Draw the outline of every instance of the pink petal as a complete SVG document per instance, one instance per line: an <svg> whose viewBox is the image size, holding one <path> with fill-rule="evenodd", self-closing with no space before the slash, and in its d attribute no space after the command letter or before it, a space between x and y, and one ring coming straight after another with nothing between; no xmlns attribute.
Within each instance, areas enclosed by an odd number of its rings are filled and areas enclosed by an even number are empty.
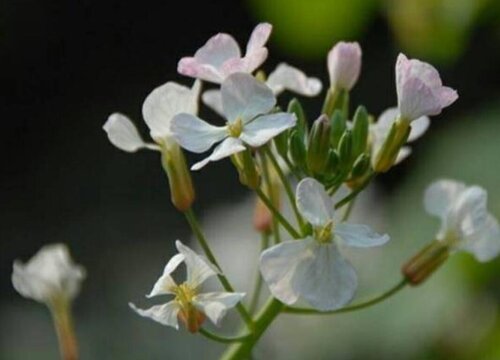
<svg viewBox="0 0 500 360"><path fill-rule="evenodd" d="M196 78L210 82L219 83L223 81L223 77L218 69L210 65L200 63L196 58L192 57L184 57L179 61L177 70L180 74L191 77Z"/></svg>
<svg viewBox="0 0 500 360"><path fill-rule="evenodd" d="M264 47L264 46L268 40L272 30L272 25L268 23L259 23L254 29L247 44L246 55L260 48Z"/></svg>

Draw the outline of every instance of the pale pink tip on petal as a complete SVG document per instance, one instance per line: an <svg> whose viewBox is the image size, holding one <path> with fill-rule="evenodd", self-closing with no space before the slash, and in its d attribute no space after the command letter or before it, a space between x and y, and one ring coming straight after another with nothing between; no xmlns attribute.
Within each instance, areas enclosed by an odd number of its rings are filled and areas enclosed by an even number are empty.
<svg viewBox="0 0 500 360"><path fill-rule="evenodd" d="M179 61L177 69L178 73L182 75L207 81L217 83L223 82L223 78L219 71L215 68L213 66L201 63L196 59L192 57L184 57Z"/></svg>
<svg viewBox="0 0 500 360"><path fill-rule="evenodd" d="M362 52L361 48L357 42L339 42L329 51L327 62L331 85L331 86L347 90L351 90L357 81L359 77L361 69L361 62Z"/></svg>

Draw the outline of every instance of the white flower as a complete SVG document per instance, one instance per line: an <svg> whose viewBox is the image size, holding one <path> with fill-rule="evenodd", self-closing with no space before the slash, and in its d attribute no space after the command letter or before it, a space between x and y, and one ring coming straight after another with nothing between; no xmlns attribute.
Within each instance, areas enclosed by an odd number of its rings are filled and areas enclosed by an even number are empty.
<svg viewBox="0 0 500 360"><path fill-rule="evenodd" d="M200 285L208 279L218 274L217 269L205 259L198 255L192 250L177 240L176 245L179 253L172 257L166 265L163 273L154 285L152 291L146 296L150 298L158 295L174 295L175 299L161 305L157 305L145 310L138 308L130 302L129 306L141 316L150 318L162 324L178 329L178 319L183 320L191 332L196 332L203 321L205 315L217 326L229 308L232 308L244 297L245 293L214 292L200 293ZM171 275L182 262L186 263L187 273L187 280L180 285L175 282Z"/></svg>
<svg viewBox="0 0 500 360"><path fill-rule="evenodd" d="M425 192L424 203L427 212L440 218L442 223L436 239L445 243L453 250L462 250L472 253L478 261L485 262L491 260L500 253L500 228L498 222L487 210L487 192L479 186L469 186L453 180L439 180L430 185Z"/></svg>
<svg viewBox="0 0 500 360"><path fill-rule="evenodd" d="M406 120L411 121L426 115L431 116L440 114L442 109L452 104L458 97L457 92L451 88L443 86L439 74L435 68L429 64L415 59L410 60L403 54L399 54L396 64L396 82L398 101L398 106L401 116Z"/></svg>
<svg viewBox="0 0 500 360"><path fill-rule="evenodd" d="M106 132L111 143L121 150L129 152L134 152L144 148L159 151L161 146L176 146L169 129L172 118L179 113L187 113L196 114L198 110L198 100L200 91L201 83L197 80L191 89L173 82L169 82L153 90L144 101L142 111L144 120L149 128L151 137L157 144L146 143L139 134L135 126L129 118L122 114L116 113L110 115L103 128Z"/></svg>
<svg viewBox="0 0 500 360"><path fill-rule="evenodd" d="M205 45L196 51L194 57L185 57L180 60L178 64L178 72L183 75L188 76L215 83L221 83L230 75L237 72L251 73L257 69L266 59L268 55L268 51L265 45L269 37L272 30L272 25L267 23L261 23L255 27L247 44L245 56L241 57L241 51L237 43L230 34L220 33L210 38Z"/></svg>
<svg viewBox="0 0 500 360"><path fill-rule="evenodd" d="M53 244L44 246L25 264L18 260L16 260L13 265L12 282L15 289L23 296L52 306L56 302L73 300L80 290L81 281L85 278L85 271L83 267L73 263L66 245L62 244Z"/></svg>
<svg viewBox="0 0 500 360"><path fill-rule="evenodd" d="M262 146L275 136L295 125L296 121L295 115L283 112L268 114L274 107L277 101L270 88L247 73L237 73L230 76L222 83L221 92L223 112L228 124L224 126L214 126L191 114L183 113L175 116L171 124L171 130L174 137L182 147L192 152L201 153L207 151L216 143L222 141L214 150L210 156L198 163L192 166L192 170L198 170L211 161L216 161L245 150L245 144L252 147Z"/></svg>
<svg viewBox="0 0 500 360"><path fill-rule="evenodd" d="M372 156L372 160L377 159L376 155L381 149L390 131L393 124L397 119L399 115L399 110L396 108L389 108L382 113L375 124L370 124L370 133L372 145L372 149L374 156ZM427 130L430 124L430 120L427 116L423 116L411 122L411 130L407 142L413 142L422 136ZM395 164L399 163L408 157L411 153L411 147L407 146L403 146L399 151Z"/></svg>
<svg viewBox="0 0 500 360"><path fill-rule="evenodd" d="M337 223L334 213L334 204L322 185L317 181L311 178L306 178L298 184L296 194L297 207L302 215L313 227L313 235L303 239L286 241L264 251L261 256L260 265L261 272L273 295L282 302L289 305L293 304L300 298L304 299L312 306L321 311L333 310L343 306L353 299L357 285L357 277L354 268L339 252L337 244L340 241L349 246L360 247L370 247L385 244L389 239L388 235L379 235L365 225L342 223Z"/></svg>
<svg viewBox="0 0 500 360"><path fill-rule="evenodd" d="M327 63L331 87L334 88L343 89L348 91L352 89L359 77L361 69L361 60L362 52L358 42L339 42L332 48L328 54Z"/></svg>
<svg viewBox="0 0 500 360"><path fill-rule="evenodd" d="M289 65L281 62L269 76L266 81L266 85L271 89L276 96L285 91L290 91L305 96L315 96L319 94L322 88L321 80L313 77L308 77L301 70ZM218 113L219 115L223 115L221 91L217 89L214 89L203 92L202 99L204 103Z"/></svg>

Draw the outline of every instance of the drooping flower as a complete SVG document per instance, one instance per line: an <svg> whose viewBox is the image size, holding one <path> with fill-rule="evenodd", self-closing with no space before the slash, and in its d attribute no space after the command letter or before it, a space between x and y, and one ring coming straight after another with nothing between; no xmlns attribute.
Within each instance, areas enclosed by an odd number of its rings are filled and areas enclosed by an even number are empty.
<svg viewBox="0 0 500 360"><path fill-rule="evenodd" d="M151 137L156 144L147 143L142 139L132 121L124 115L117 113L112 114L103 126L112 144L124 151L135 152L141 149L160 151L162 156L162 165L168 177L172 203L179 211L184 211L190 207L195 198L194 189L184 156L180 148L170 132L170 123L175 115L181 113L197 114L201 82L196 80L191 89L173 82L169 82L153 90L144 101L142 111L144 120L149 128Z"/></svg>
<svg viewBox="0 0 500 360"><path fill-rule="evenodd" d="M371 124L369 129L370 131L370 138L372 145L372 150L374 155L371 160L375 160L377 154L382 147L394 123L396 122L399 115L399 110L396 108L389 108L382 113L375 124ZM430 124L430 119L426 116L422 116L411 123L411 130L407 142L409 143L414 141L421 137L427 130ZM405 159L411 154L411 147L407 146L403 146L400 150L394 164L398 164Z"/></svg>
<svg viewBox="0 0 500 360"><path fill-rule="evenodd" d="M61 303L65 303L70 301L76 297L80 289L81 283L85 277L85 270L82 266L74 264L71 258L67 247L63 244L53 244L44 246L25 264L18 260L13 263L12 283L15 289L24 297L46 304L51 307L57 306Z"/></svg>
<svg viewBox="0 0 500 360"><path fill-rule="evenodd" d="M174 82L170 82L158 87L151 92L144 101L142 111L144 120L149 128L151 137L156 144L146 143L141 137L135 126L129 118L122 114L118 113L111 114L103 127L111 143L121 150L129 152L135 152L141 149L147 149L161 151L160 148L164 146L169 147L175 147L176 144L170 132L170 122L175 115L181 113L187 113L196 114L198 110L198 100L200 91L201 83L197 80L191 89Z"/></svg>
<svg viewBox="0 0 500 360"><path fill-rule="evenodd" d="M276 104L276 99L270 88L247 73L237 73L229 76L222 84L221 91L223 112L228 124L224 126L214 126L191 114L183 113L175 116L171 124L171 130L176 140L183 148L196 153L201 153L207 151L216 143L222 141L214 150L210 156L192 166L191 170L198 170L209 162L219 160L242 151L246 149L245 145L256 147L262 146L275 136L296 124L296 115L282 112L269 114Z"/></svg>
<svg viewBox="0 0 500 360"><path fill-rule="evenodd" d="M300 213L311 225L313 229L313 234L303 239L286 241L264 251L261 255L260 266L261 272L273 295L285 304L292 305L300 298L304 299L312 306L321 311L333 310L343 306L352 300L357 286L357 278L355 270L346 258L342 256L337 246L340 241L348 246L359 247L369 247L383 245L389 240L388 235L379 235L365 225L361 225L338 222L334 213L334 204L322 185L314 179L306 178L298 184L296 194L296 202Z"/></svg>
<svg viewBox="0 0 500 360"><path fill-rule="evenodd" d="M327 64L330 80L331 88L350 91L356 83L359 77L361 69L361 60L362 52L358 42L339 42L328 52Z"/></svg>
<svg viewBox="0 0 500 360"><path fill-rule="evenodd" d="M450 105L457 100L458 96L457 92L451 88L443 86L438 72L434 67L427 63L414 59L409 60L404 54L399 54L396 64L396 84L400 116L407 121L412 121L424 116L431 116L440 114L442 109Z"/></svg>
<svg viewBox="0 0 500 360"><path fill-rule="evenodd" d="M255 71L266 59L268 55L268 51L265 45L269 37L272 30L272 25L267 23L262 23L257 25L253 31L247 44L245 56L241 56L241 51L235 39L230 34L220 33L210 38L203 47L197 50L193 57L185 57L180 60L178 64L178 72L183 75L215 83L221 83L230 75L238 72L251 73Z"/></svg>
<svg viewBox="0 0 500 360"><path fill-rule="evenodd" d="M461 250L471 252L479 262L486 262L496 257L500 252L500 228L498 222L491 213L487 212L487 192L479 186L467 186L463 183L452 180L438 180L428 187L424 196L424 204L427 212L441 218L441 227L437 235L437 240L448 246L452 251Z"/></svg>
<svg viewBox="0 0 500 360"><path fill-rule="evenodd" d="M179 253L172 257L166 265L163 273L154 285L150 293L145 296L149 298L161 295L175 295L174 299L162 305L155 305L148 309L141 309L129 302L130 307L140 315L149 318L162 324L178 329L178 320L183 321L190 332L196 332L202 324L206 316L217 326L228 310L234 307L244 297L245 293L214 292L202 293L199 288L206 280L218 274L218 270L205 259L177 240L176 246ZM171 275L182 262L186 263L187 273L187 280L180 285L175 282Z"/></svg>
<svg viewBox="0 0 500 360"><path fill-rule="evenodd" d="M321 93L322 85L319 79L312 77L308 77L305 73L298 69L285 63L280 63L273 72L271 72L265 83L273 92L277 96L283 92L288 91L296 93L300 95L313 97ZM202 99L204 103L215 111L220 115L223 115L221 91L217 89L212 89L204 92L202 96Z"/></svg>

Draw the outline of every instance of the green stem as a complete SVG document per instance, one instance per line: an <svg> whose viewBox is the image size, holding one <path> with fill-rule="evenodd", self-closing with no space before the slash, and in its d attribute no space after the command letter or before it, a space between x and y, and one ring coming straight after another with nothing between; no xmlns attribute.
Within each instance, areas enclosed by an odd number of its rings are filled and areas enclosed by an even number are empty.
<svg viewBox="0 0 500 360"><path fill-rule="evenodd" d="M301 179L300 175L297 172L294 166L290 160L287 156L281 156L281 157L285 162L287 166L290 170L293 175L296 179L298 181L302 180Z"/></svg>
<svg viewBox="0 0 500 360"><path fill-rule="evenodd" d="M74 330L73 322L71 312L71 305L69 301L65 299L57 299L57 301L53 301L51 305L49 306L58 338L61 360L79 360L78 349L78 345Z"/></svg>
<svg viewBox="0 0 500 360"><path fill-rule="evenodd" d="M234 289L228 280L223 274L222 269L211 250L194 213L192 209L190 208L184 212L184 213L191 228L198 240L200 245L202 248L209 261L215 265L219 269L220 273L217 276L222 285L227 292L235 292ZM237 309L248 328L252 329L253 325L253 321L251 316L241 302L236 305L236 309Z"/></svg>
<svg viewBox="0 0 500 360"><path fill-rule="evenodd" d="M374 177L376 173L372 171L368 176L364 182L358 187L338 202L335 205L335 209L338 209L351 201L356 198L359 193L366 188L371 181Z"/></svg>
<svg viewBox="0 0 500 360"><path fill-rule="evenodd" d="M249 339L243 342L231 345L222 356L220 360L242 360L250 357L252 349L269 326L279 314L282 310L284 305L276 299L271 298L256 318L255 322L254 331Z"/></svg>
<svg viewBox="0 0 500 360"><path fill-rule="evenodd" d="M200 328L199 331L200 334L211 340L222 343L229 343L242 342L248 340L251 336L251 334L247 334L239 336L233 337L227 337L215 334L203 328Z"/></svg>
<svg viewBox="0 0 500 360"><path fill-rule="evenodd" d="M305 308L285 307L283 312L287 313L298 314L304 314L329 315L350 312L358 310L372 306L383 301L397 293L407 285L407 279L402 279L399 283L387 291L369 300L360 303L345 307L335 310L323 312L317 310Z"/></svg>
<svg viewBox="0 0 500 360"><path fill-rule="evenodd" d="M294 193L291 187L289 182L278 163L275 157L270 150L269 147L265 147L265 153L270 160L282 183L284 187L293 211L301 230L305 229L305 224L298 210L295 199Z"/></svg>
<svg viewBox="0 0 500 360"><path fill-rule="evenodd" d="M293 238L298 239L302 237L300 235L293 227L281 214L274 206L269 198L265 195L261 189L257 188L255 190L257 194L271 212L277 219L281 224L289 233Z"/></svg>
<svg viewBox="0 0 500 360"><path fill-rule="evenodd" d="M259 153L261 161L261 165L263 177L267 188L271 203L276 204L280 204L278 199L279 194L275 194L273 188L270 177L269 172L267 160L263 153ZM275 214L273 212L272 221L272 231L274 235L275 243L281 243L280 234L278 223L278 220Z"/></svg>
<svg viewBox="0 0 500 360"><path fill-rule="evenodd" d="M249 304L249 313L252 314L254 313L257 307L260 297L263 281L262 277L259 270L257 269L256 277L252 294L251 300ZM261 244L260 248L261 252L268 247L269 243L269 234L264 232L263 232L261 236Z"/></svg>
<svg viewBox="0 0 500 360"><path fill-rule="evenodd" d="M344 222L348 220L352 212L354 205L356 199L352 199L354 200L350 201L342 217L342 220L340 221Z"/></svg>

